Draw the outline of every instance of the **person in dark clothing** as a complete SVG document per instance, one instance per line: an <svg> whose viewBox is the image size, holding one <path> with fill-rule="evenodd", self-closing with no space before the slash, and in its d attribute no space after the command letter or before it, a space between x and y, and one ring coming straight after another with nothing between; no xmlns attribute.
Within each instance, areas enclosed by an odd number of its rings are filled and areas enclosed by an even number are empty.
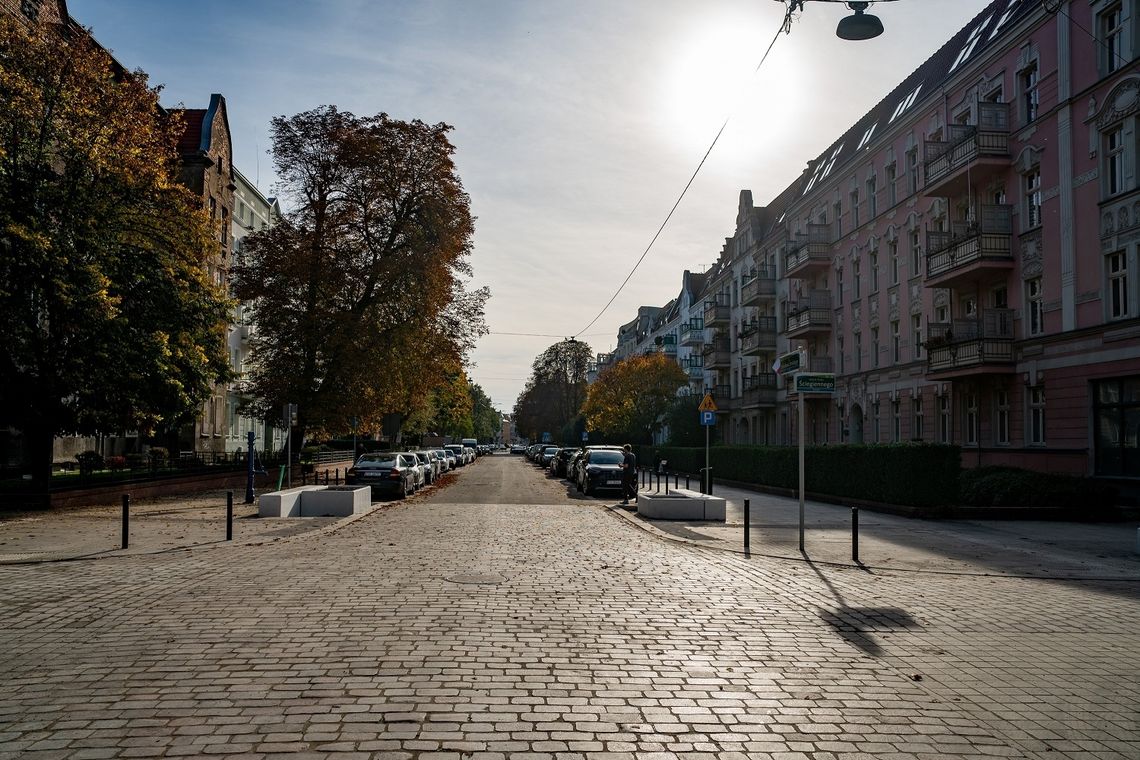
<svg viewBox="0 0 1140 760"><path fill-rule="evenodd" d="M622 477L622 485L623 505L628 505L630 497L636 501L637 493L637 462L636 457L633 453L630 444L625 444L623 448Z"/></svg>

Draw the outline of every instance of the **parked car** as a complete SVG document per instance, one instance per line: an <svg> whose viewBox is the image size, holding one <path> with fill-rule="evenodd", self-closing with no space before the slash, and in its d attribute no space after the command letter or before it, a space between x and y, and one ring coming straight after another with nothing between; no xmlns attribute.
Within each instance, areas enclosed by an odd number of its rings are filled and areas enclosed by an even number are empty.
<svg viewBox="0 0 1140 760"><path fill-rule="evenodd" d="M568 467L570 459L580 450L571 448L561 448L555 455L551 461L550 469L553 474L559 477L567 477L569 472Z"/></svg>
<svg viewBox="0 0 1140 760"><path fill-rule="evenodd" d="M427 481L424 465L418 457L416 452L402 452L411 457L413 461L413 466L416 471L416 488L417 490L425 485Z"/></svg>
<svg viewBox="0 0 1140 760"><path fill-rule="evenodd" d="M461 467L467 464L468 461L462 445L458 444L449 444L444 447L449 451L452 452L456 461L456 466Z"/></svg>
<svg viewBox="0 0 1140 760"><path fill-rule="evenodd" d="M468 457L468 463L474 462L477 456L476 452L473 448L469 446L465 446L464 450Z"/></svg>
<svg viewBox="0 0 1140 760"><path fill-rule="evenodd" d="M579 461L578 468L577 489L591 496L600 489L621 490L623 453L622 449L615 447L589 447Z"/></svg>
<svg viewBox="0 0 1140 760"><path fill-rule="evenodd" d="M526 449L527 448L520 444L515 444L510 447L510 454L524 454Z"/></svg>
<svg viewBox="0 0 1140 760"><path fill-rule="evenodd" d="M420 461L424 468L425 482L432 485L438 478L440 473L439 461L434 451L426 450L415 451L417 457Z"/></svg>
<svg viewBox="0 0 1140 760"><path fill-rule="evenodd" d="M543 447L534 460L536 464L544 469L549 466L550 459L560 450L560 447L551 445L547 445Z"/></svg>
<svg viewBox="0 0 1140 760"><path fill-rule="evenodd" d="M572 481L576 481L578 463L585 452L584 449L575 449L567 463L565 477Z"/></svg>
<svg viewBox="0 0 1140 760"><path fill-rule="evenodd" d="M454 454L443 448L434 450L439 460L441 473L447 472L454 469Z"/></svg>
<svg viewBox="0 0 1140 760"><path fill-rule="evenodd" d="M385 494L397 496L403 498L416 490L416 479L415 468L418 462L414 456L395 452L377 452L363 454L346 472L346 483L352 485L367 485L371 487L372 497Z"/></svg>

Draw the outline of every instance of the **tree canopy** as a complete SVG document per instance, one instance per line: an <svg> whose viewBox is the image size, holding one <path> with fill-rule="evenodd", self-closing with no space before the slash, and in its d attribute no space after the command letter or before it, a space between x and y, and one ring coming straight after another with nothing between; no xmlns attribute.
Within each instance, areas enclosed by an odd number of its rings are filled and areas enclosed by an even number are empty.
<svg viewBox="0 0 1140 760"><path fill-rule="evenodd" d="M652 433L659 425L662 417L676 401L676 391L688 383L687 375L674 359L664 353L633 356L615 363L602 372L596 381L591 385L583 408L589 429L611 436L625 435L639 442L652 442Z"/></svg>
<svg viewBox="0 0 1140 760"><path fill-rule="evenodd" d="M416 415L430 407L449 383L454 383L475 340L486 331L483 315L487 289L469 290L464 286L474 226L469 200L454 166L448 125L396 120L384 114L362 117L328 106L272 121L272 151L283 194L292 206L278 226L247 237L244 263L232 272L236 296L252 305L258 330L252 346L258 358L251 373L252 392L267 410L286 402L298 403L301 430L339 432L350 416L360 417L365 428L377 429L384 414Z"/></svg>
<svg viewBox="0 0 1140 760"><path fill-rule="evenodd" d="M587 374L591 351L587 344L574 340L565 340L548 347L533 363L532 374L516 402L514 413L515 424L520 433L531 440L541 440L542 433L550 433L552 437L568 442L572 438L576 440L577 429L582 426L575 424L586 396Z"/></svg>
<svg viewBox="0 0 1140 760"><path fill-rule="evenodd" d="M28 27L4 14L0 18L0 178L0 325L6 349L0 353L0 405L7 422L23 430L37 479L46 486L54 434L173 427L199 407L214 382L228 376L224 339L229 301L206 275L207 256L214 236L200 202L178 182L177 140L182 124L159 108L157 88L149 88L144 72L124 73L85 33L63 34L45 25Z"/></svg>

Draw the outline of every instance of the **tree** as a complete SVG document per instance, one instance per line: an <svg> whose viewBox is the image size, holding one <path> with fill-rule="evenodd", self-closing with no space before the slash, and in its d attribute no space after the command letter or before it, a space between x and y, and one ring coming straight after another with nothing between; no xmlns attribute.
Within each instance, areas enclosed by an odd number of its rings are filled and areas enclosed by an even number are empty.
<svg viewBox="0 0 1140 760"><path fill-rule="evenodd" d="M22 430L36 488L47 493L53 443L56 434L136 429L145 434L190 417L209 394L211 383L228 378L223 336L230 302L207 278L206 262L214 234L199 202L178 181L177 141L182 124L162 110L144 72L125 73L86 34L23 24L4 14L0 19L0 183L0 326L6 347L0 354L0 406L9 423Z"/></svg>
<svg viewBox="0 0 1140 760"><path fill-rule="evenodd" d="M630 357L607 368L590 387L583 409L589 429L598 431L610 436L625 435L640 442L651 443L653 431L659 427L660 419L676 400L676 391L688 383L687 375L675 360L664 354L657 353Z"/></svg>
<svg viewBox="0 0 1140 760"><path fill-rule="evenodd" d="M518 399L514 410L516 425L521 433L532 440L540 440L543 432L563 436L565 431L573 429L573 422L579 413L586 394L586 378L591 352L587 344L570 339L552 345L534 360L532 374Z"/></svg>
<svg viewBox="0 0 1140 760"><path fill-rule="evenodd" d="M478 384L472 382L469 389L472 407L472 435L480 441L485 442L494 440L500 432L501 428L502 415L494 409L492 401Z"/></svg>
<svg viewBox="0 0 1140 760"><path fill-rule="evenodd" d="M448 125L394 120L383 114L364 118L326 106L290 117L278 117L272 122L273 155L282 190L294 207L275 228L246 237L246 262L234 270L235 294L253 305L258 332L253 345L259 359L250 375L253 391L266 411L289 401L299 403L299 437L308 430L333 432L351 414L375 428L385 413L409 416L426 405L434 389L454 378L478 336L486 332L483 313L487 290L466 291L462 277L471 273L467 262L474 228L468 198L454 167Z"/></svg>
<svg viewBox="0 0 1140 760"><path fill-rule="evenodd" d="M699 410L698 408L702 397L694 395L678 397L674 402L665 415L665 423L668 427L669 444L673 446L704 446L706 438L706 428L700 424Z"/></svg>

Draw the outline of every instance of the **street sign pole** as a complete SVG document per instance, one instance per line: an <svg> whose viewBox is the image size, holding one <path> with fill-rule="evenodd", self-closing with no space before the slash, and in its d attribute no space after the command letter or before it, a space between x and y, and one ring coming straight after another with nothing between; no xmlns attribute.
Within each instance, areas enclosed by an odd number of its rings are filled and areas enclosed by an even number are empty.
<svg viewBox="0 0 1140 760"><path fill-rule="evenodd" d="M711 491L711 471L709 467L710 461L710 430L711 426L705 426L706 432L706 462L705 473L708 484L708 490ZM701 492L706 492L703 488Z"/></svg>
<svg viewBox="0 0 1140 760"><path fill-rule="evenodd" d="M804 494L805 486L805 446L804 442L805 430L805 413L804 394L801 390L798 394L798 414L799 418L798 425L799 430L798 435L799 491L799 552L804 553L805 513L805 498Z"/></svg>

